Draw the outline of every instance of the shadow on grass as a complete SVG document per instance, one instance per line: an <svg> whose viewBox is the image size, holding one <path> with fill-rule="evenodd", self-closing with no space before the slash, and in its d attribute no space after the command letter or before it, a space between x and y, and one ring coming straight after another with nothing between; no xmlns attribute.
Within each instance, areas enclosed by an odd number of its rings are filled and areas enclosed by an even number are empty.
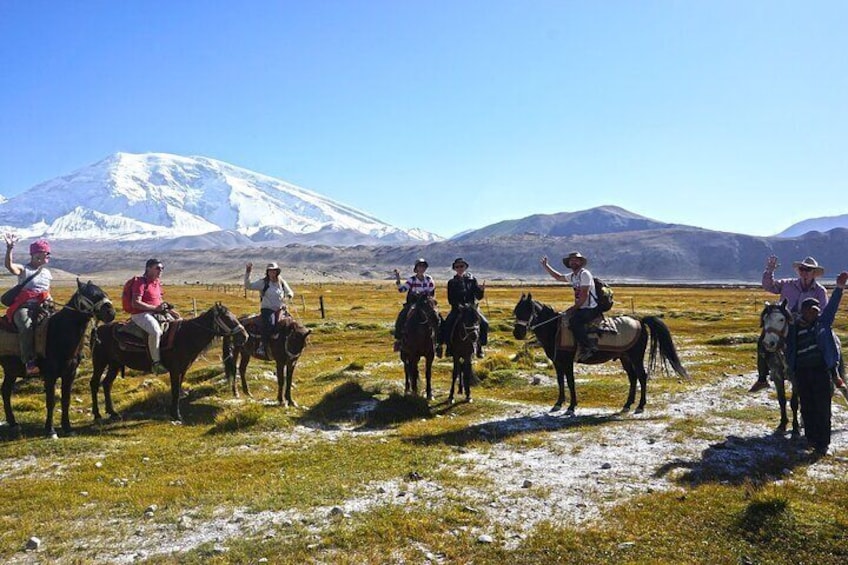
<svg viewBox="0 0 848 565"><path fill-rule="evenodd" d="M618 413L604 415L558 416L545 412L538 415L530 415L493 421L472 425L462 429L424 436L407 440L414 444L424 445L443 444L453 446L464 446L470 443L484 441L492 443L499 442L512 437L540 432L550 432L582 427L597 426L623 421Z"/></svg>
<svg viewBox="0 0 848 565"><path fill-rule="evenodd" d="M433 417L433 415L425 399L393 393L383 400L379 399L377 391L366 391L357 383L350 381L340 385L326 395L299 419L299 423L308 427L314 427L317 422L322 428L338 429L343 424L351 424L361 429L376 429L411 420Z"/></svg>
<svg viewBox="0 0 848 565"><path fill-rule="evenodd" d="M171 420L171 395L170 390L156 390L146 394L122 410L120 419L125 421L134 420ZM210 425L215 422L216 417L221 408L212 404L196 402L204 398L215 394L215 388L210 385L203 385L184 392L184 397L180 399L180 409L184 425Z"/></svg>
<svg viewBox="0 0 848 565"><path fill-rule="evenodd" d="M676 469L686 469L675 481L692 486L708 483L719 483L737 485L751 483L758 486L785 478L786 473L798 466L814 462L817 458L805 450L806 442L803 438L791 439L779 434L769 434L764 436L754 437L728 436L725 441L711 445L703 451L700 458L691 460L677 459L664 464L653 474L657 477L661 477Z"/></svg>

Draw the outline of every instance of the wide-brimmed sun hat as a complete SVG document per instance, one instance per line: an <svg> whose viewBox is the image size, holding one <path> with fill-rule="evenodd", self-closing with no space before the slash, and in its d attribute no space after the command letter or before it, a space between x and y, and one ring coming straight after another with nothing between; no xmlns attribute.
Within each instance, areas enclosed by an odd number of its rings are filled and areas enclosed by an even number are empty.
<svg viewBox="0 0 848 565"><path fill-rule="evenodd" d="M429 267L429 266L428 262L424 259L422 258L418 258L420 259L417 259L414 265L414 269L416 268L420 265L424 265L425 269Z"/></svg>
<svg viewBox="0 0 848 565"><path fill-rule="evenodd" d="M818 277L824 274L824 267L820 266L814 257L808 256L802 261L797 261L793 262L793 267L797 270L804 268L803 270L813 270L813 277Z"/></svg>
<svg viewBox="0 0 848 565"><path fill-rule="evenodd" d="M469 268L469 265L462 257L455 259L452 265L452 269L456 269L457 266L461 264L465 266L465 268Z"/></svg>
<svg viewBox="0 0 848 565"><path fill-rule="evenodd" d="M571 268L570 261L573 259L577 259L581 261L581 267L585 267L589 260L579 252L575 251L568 254L569 255L561 260L566 267Z"/></svg>
<svg viewBox="0 0 848 565"><path fill-rule="evenodd" d="M278 273L281 272L281 268L279 266L276 262L271 262L266 265L265 272L269 271L274 270L278 271Z"/></svg>

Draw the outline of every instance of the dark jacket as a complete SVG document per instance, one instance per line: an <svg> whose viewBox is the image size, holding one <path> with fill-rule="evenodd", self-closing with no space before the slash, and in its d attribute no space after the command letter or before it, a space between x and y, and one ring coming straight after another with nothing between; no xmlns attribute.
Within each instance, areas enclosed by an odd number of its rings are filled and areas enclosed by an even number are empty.
<svg viewBox="0 0 848 565"><path fill-rule="evenodd" d="M832 369L836 367L839 357L832 331L832 327L844 289L836 288L827 304L817 319L814 325L814 331L817 345L823 356L827 368ZM796 335L797 327L793 327L787 338L787 360L790 370L794 371L796 362Z"/></svg>
<svg viewBox="0 0 848 565"><path fill-rule="evenodd" d="M476 279L470 273L466 272L462 276L456 275L447 282L447 289L448 301L452 309L458 308L461 304L475 304L477 300L483 299L484 289L479 286Z"/></svg>

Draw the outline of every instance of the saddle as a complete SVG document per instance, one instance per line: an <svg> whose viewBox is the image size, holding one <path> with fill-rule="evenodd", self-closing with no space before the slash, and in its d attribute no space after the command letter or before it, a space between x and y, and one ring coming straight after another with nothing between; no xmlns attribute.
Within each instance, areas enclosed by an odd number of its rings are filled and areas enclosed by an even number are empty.
<svg viewBox="0 0 848 565"><path fill-rule="evenodd" d="M114 338L120 350L131 352L148 352L148 334L139 326L131 320L127 322L113 324L113 328ZM165 350L170 349L173 345L174 337L174 333L169 331L170 325L174 320L170 315L164 314L155 314L156 318L162 328L163 332L162 338L160 338L160 349Z"/></svg>
<svg viewBox="0 0 848 565"><path fill-rule="evenodd" d="M590 321L588 329L589 333L597 335L598 341L597 346L599 350L613 352L624 352L633 346L637 340L641 331L641 323L636 319L626 316L606 317L602 315ZM573 334L568 327L569 319L563 315L560 320L557 340L558 348L565 350L574 350L576 346Z"/></svg>
<svg viewBox="0 0 848 565"><path fill-rule="evenodd" d="M262 320L260 314L255 314L245 318L240 318L240 321L247 332L254 345L253 349L250 354L257 359L272 360L271 351L266 350L263 355L257 355L256 348L261 341L262 337ZM269 338L274 341L280 338L281 326L286 320L292 320L291 316L285 308L276 313L275 330Z"/></svg>
<svg viewBox="0 0 848 565"><path fill-rule="evenodd" d="M35 333L35 354L42 357L46 354L46 345L48 324L46 323L55 310L51 300L49 303L45 302L36 312L34 321ZM20 355L20 349L18 341L18 330L14 323L5 316L0 316L0 356L10 355L16 356Z"/></svg>

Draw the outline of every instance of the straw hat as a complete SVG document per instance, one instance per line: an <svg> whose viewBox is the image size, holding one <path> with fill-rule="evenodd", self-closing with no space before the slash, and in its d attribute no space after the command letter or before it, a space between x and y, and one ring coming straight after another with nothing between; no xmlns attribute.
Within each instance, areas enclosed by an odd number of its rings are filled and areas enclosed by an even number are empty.
<svg viewBox="0 0 848 565"><path fill-rule="evenodd" d="M572 259L577 259L581 261L581 267L585 267L588 263L588 259L579 252L575 251L568 254L568 256L562 259L563 264L568 268L572 268L570 263Z"/></svg>
<svg viewBox="0 0 848 565"><path fill-rule="evenodd" d="M813 271L813 276L818 277L824 274L824 268L818 264L815 258L808 256L802 261L797 261L793 262L793 268L798 270L802 267L809 269Z"/></svg>

